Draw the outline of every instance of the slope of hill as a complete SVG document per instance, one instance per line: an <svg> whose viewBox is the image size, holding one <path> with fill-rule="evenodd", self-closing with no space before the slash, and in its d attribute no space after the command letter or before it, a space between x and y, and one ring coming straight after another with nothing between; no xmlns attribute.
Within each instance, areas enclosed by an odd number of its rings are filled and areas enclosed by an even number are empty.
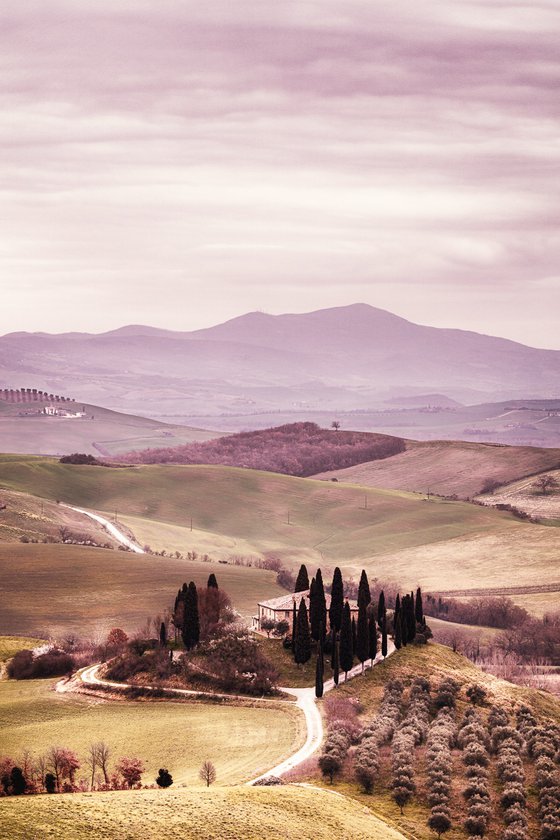
<svg viewBox="0 0 560 840"><path fill-rule="evenodd" d="M481 492L486 482L492 481L502 485L544 471L560 467L560 449L542 449L530 447L517 447L455 441L420 442L407 440L405 451L383 460L362 463L347 468L315 474L315 478L332 479L369 486L434 493L440 495L456 495L462 498L470 498Z"/></svg>
<svg viewBox="0 0 560 840"><path fill-rule="evenodd" d="M173 425L142 417L122 413L86 403L70 403L72 409L84 413L83 417L48 416L40 413L41 405L8 403L0 399L0 451L19 453L61 455L77 451L89 454L109 456L132 449L141 450L151 447L171 445L177 446L187 442L208 440L216 437L217 433L187 426Z"/></svg>
<svg viewBox="0 0 560 840"><path fill-rule="evenodd" d="M253 312L211 328L192 332L174 332L141 326L125 328L100 335L79 334L13 333L0 337L0 386L12 387L12 383L35 387L45 384L60 393L75 393L81 400L150 415L241 412L292 410L296 406L334 411L368 408L394 396L440 393L463 402L494 398L557 396L560 388L560 352L527 347L508 340L457 330L439 329L417 325L383 310L361 304L301 314L271 315Z"/></svg>
<svg viewBox="0 0 560 840"><path fill-rule="evenodd" d="M114 469L61 464L49 459L14 456L0 459L0 479L5 488L25 490L33 487L36 494L115 514L130 527L139 542L170 549L164 542L170 531L179 550L200 549L199 539L207 553L222 558L235 554L274 555L292 567L302 562L331 568L339 564L347 576L357 576L363 566L372 577L400 581L406 586L419 583L433 590L506 585L513 577L519 585L550 580L557 561L557 529L520 522L509 514L463 502L428 501L421 495L298 478L235 468L212 466L145 466Z"/></svg>
<svg viewBox="0 0 560 840"><path fill-rule="evenodd" d="M154 449L142 452L128 452L121 458L128 463L152 464L163 463L186 464L217 464L227 466L236 466L300 476L308 476L320 469L331 469L340 468L363 462L390 457L403 450L405 445L402 439L385 435L321 429L314 423L296 423L258 431L241 433L202 443Z"/></svg>
<svg viewBox="0 0 560 840"><path fill-rule="evenodd" d="M552 477L557 483L558 487L551 492L543 493L538 489L534 487L535 476L519 479L499 488L492 494L481 495L477 500L491 506L502 504L510 504L539 519L560 523L560 479L560 463L544 468L542 472ZM559 466L558 470L552 467Z"/></svg>
<svg viewBox="0 0 560 840"><path fill-rule="evenodd" d="M9 832L10 840L29 840L37 835L37 830L50 832L60 837L72 826L72 840L85 840L97 836L110 840L132 839L159 840L164 837L172 840L198 838L202 840L298 840L311 837L315 840L331 840L335 837L345 840L405 840L404 836L364 807L348 799L313 789L291 786L276 788L257 788L251 787L170 789L166 791L134 791L121 793L79 794L53 797L39 796L7 799L0 810L0 832Z"/></svg>

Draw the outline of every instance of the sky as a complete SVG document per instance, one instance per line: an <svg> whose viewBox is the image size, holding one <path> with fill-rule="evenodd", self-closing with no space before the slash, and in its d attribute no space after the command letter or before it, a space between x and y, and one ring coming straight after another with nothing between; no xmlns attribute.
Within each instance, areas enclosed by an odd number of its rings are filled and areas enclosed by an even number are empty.
<svg viewBox="0 0 560 840"><path fill-rule="evenodd" d="M299 312L365 301L419 323L476 330L543 347L560 348L559 121L558 101L560 5L543 0L526 3L497 0L297 0L48 0L3 0L0 42L0 333L23 330L99 332L134 322L185 330L209 326L248 311Z"/></svg>

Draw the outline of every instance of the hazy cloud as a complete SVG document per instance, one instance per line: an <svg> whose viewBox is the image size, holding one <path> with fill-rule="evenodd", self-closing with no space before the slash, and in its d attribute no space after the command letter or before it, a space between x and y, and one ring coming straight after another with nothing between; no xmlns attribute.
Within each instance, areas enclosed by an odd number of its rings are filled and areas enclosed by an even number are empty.
<svg viewBox="0 0 560 840"><path fill-rule="evenodd" d="M0 245L4 296L0 330L44 328L47 316L52 329L103 329L138 320L188 330L256 307L273 311L301 310L362 300L428 323L460 326L499 333L531 343L558 347L556 313L560 307L558 267L558 8L556 3L471 2L379 3L360 0L273 3L269 0L199 3L176 0L97 0L91 5L78 0L5 2L0 67L0 184L4 233Z"/></svg>

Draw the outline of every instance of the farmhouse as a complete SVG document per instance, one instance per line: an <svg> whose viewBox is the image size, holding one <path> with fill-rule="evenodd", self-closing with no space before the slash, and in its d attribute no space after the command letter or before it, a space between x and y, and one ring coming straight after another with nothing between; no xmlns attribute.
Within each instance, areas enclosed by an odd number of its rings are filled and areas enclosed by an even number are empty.
<svg viewBox="0 0 560 840"><path fill-rule="evenodd" d="M258 614L252 617L252 629L258 631L262 631L262 620L267 619L275 621L292 621L294 603L297 610L303 597L308 611L309 611L309 590L300 592L290 594L258 603ZM352 616L357 618L358 610L357 602L349 600L350 607ZM325 594L327 612L330 606L330 594Z"/></svg>

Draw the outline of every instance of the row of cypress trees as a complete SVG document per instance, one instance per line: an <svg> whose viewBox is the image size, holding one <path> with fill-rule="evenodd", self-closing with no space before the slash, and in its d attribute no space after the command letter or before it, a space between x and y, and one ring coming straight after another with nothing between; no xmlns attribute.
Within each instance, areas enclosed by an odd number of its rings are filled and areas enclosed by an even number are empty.
<svg viewBox="0 0 560 840"><path fill-rule="evenodd" d="M354 665L355 657L362 663L362 671L368 659L375 659L381 634L381 656L386 657L388 648L388 635L387 612L384 591L380 591L376 610L373 604L366 571L362 570L358 590L358 621L352 616L349 601L344 599L344 584L340 568L336 567L332 578L330 606L327 610L322 574L320 568L310 582L306 566L301 565L296 581L295 593L309 591L309 613L303 596L297 608L294 600L292 627L292 647L295 663L304 664L311 658L313 646L317 651L316 674L316 696L322 696L324 679L324 660L325 648L331 652L331 665L334 682L338 684L341 671L345 673L345 678ZM418 625L425 626L421 589L417 588L416 594L397 595L393 617L392 630L396 649L415 640Z"/></svg>

